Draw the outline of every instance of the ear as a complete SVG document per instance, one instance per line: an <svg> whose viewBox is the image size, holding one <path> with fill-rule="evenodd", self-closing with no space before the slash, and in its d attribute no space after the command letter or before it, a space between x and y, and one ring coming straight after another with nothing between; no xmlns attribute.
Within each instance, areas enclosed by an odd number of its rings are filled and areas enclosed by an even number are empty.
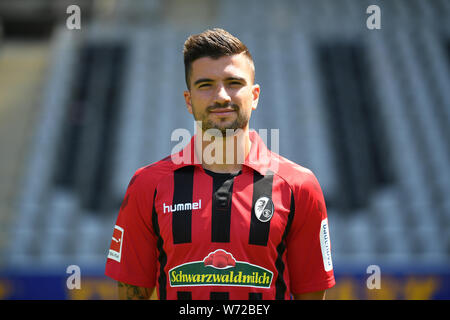
<svg viewBox="0 0 450 320"><path fill-rule="evenodd" d="M254 84L252 88L252 95L253 99L252 104L252 110L256 110L259 99L260 93L260 86L258 84Z"/></svg>
<svg viewBox="0 0 450 320"><path fill-rule="evenodd" d="M190 91L184 91L183 93L187 109L190 114L193 114L192 108L191 97Z"/></svg>

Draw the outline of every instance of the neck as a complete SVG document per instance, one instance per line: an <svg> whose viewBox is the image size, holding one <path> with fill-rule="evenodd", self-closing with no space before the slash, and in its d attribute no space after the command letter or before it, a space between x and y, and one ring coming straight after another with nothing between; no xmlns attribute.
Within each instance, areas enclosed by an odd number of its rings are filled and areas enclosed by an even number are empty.
<svg viewBox="0 0 450 320"><path fill-rule="evenodd" d="M251 146L248 125L245 129L237 129L233 135L219 136L212 136L207 132L203 132L202 129L197 127L197 136L195 140L195 150L198 159L201 159L203 168L218 173L237 173L242 169L242 165L250 150Z"/></svg>

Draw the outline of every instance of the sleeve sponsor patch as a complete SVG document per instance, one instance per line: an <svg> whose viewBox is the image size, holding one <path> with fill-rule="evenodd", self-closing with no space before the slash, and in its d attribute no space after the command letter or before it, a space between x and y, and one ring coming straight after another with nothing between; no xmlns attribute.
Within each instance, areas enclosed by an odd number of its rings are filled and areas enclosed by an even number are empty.
<svg viewBox="0 0 450 320"><path fill-rule="evenodd" d="M331 253L330 239L329 232L328 222L327 218L326 218L322 220L320 230L320 241L321 249L323 260L324 268L326 272L331 271L333 268Z"/></svg>
<svg viewBox="0 0 450 320"><path fill-rule="evenodd" d="M116 225L114 228L114 230L111 243L110 248L108 255L108 258L112 259L118 262L120 262L121 258L121 252L123 240L124 229Z"/></svg>

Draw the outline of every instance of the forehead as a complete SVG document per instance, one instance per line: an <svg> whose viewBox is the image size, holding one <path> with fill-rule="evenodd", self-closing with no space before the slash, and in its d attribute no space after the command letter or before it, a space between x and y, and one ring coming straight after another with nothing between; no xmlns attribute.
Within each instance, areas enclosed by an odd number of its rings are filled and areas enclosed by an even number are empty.
<svg viewBox="0 0 450 320"><path fill-rule="evenodd" d="M192 63L191 76L191 81L194 82L198 79L202 78L217 79L221 79L229 77L239 77L247 79L247 81L251 82L253 72L253 67L249 58L243 53L230 56L223 56L216 59L209 57L203 57L196 60Z"/></svg>

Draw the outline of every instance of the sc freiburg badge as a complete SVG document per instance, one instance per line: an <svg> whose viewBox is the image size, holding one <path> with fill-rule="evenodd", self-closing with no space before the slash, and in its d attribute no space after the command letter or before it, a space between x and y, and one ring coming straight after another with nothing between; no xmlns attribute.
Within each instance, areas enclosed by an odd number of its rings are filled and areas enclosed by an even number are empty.
<svg viewBox="0 0 450 320"><path fill-rule="evenodd" d="M264 196L259 198L258 199L255 203L255 209L254 207L256 217L262 222L267 222L272 218L274 210L274 206L272 200L269 198Z"/></svg>

